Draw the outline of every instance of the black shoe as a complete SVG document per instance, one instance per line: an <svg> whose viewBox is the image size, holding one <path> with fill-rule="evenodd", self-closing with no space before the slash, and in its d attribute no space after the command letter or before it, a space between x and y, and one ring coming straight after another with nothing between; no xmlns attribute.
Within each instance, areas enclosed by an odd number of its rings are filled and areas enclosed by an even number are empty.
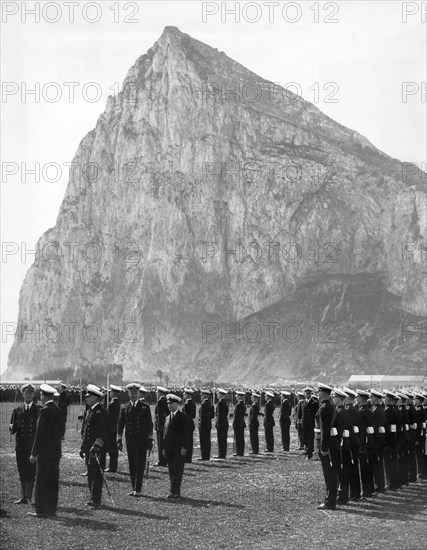
<svg viewBox="0 0 427 550"><path fill-rule="evenodd" d="M336 505L334 505L326 503L323 503L318 506L317 505L317 509L322 510L336 510Z"/></svg>
<svg viewBox="0 0 427 550"><path fill-rule="evenodd" d="M138 498L143 497L143 493L141 492L139 492L135 491L133 495L133 496Z"/></svg>
<svg viewBox="0 0 427 550"><path fill-rule="evenodd" d="M94 509L96 509L100 508L100 504L99 503L95 503L95 502L91 500L86 503L86 506L90 507Z"/></svg>
<svg viewBox="0 0 427 550"><path fill-rule="evenodd" d="M338 499L337 502L338 505L348 505L348 501L342 500L343 499Z"/></svg>
<svg viewBox="0 0 427 550"><path fill-rule="evenodd" d="M180 495L178 494L171 493L166 497L171 500L176 500L180 498Z"/></svg>
<svg viewBox="0 0 427 550"><path fill-rule="evenodd" d="M87 471L85 472L80 474L81 477L85 477L88 476L88 472Z"/></svg>
<svg viewBox="0 0 427 550"><path fill-rule="evenodd" d="M309 455L306 457L306 461L307 461L311 460L313 455Z"/></svg>
<svg viewBox="0 0 427 550"><path fill-rule="evenodd" d="M38 518L46 518L49 516L46 514L40 514L36 512L27 512L27 515Z"/></svg>
<svg viewBox="0 0 427 550"><path fill-rule="evenodd" d="M26 497L24 496L19 499L20 500L15 501L15 504L28 504L28 501Z"/></svg>

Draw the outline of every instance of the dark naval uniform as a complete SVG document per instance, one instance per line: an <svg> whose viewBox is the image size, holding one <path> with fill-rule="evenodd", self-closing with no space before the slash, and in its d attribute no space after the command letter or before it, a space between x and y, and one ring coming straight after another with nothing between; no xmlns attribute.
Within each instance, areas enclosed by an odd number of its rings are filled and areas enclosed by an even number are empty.
<svg viewBox="0 0 427 550"><path fill-rule="evenodd" d="M118 398L114 397L110 402L107 409L108 417L108 436L109 472L113 473L117 472L118 462L118 450L116 442L117 433L117 429L121 406Z"/></svg>
<svg viewBox="0 0 427 550"><path fill-rule="evenodd" d="M147 449L151 450L153 438L153 425L151 413L149 405L138 399L134 405L131 401L125 404L121 409L118 424L117 433L117 437L120 441L124 430L125 432L126 444L131 482L133 491L137 493L141 493L144 470L146 463L146 455Z"/></svg>
<svg viewBox="0 0 427 550"><path fill-rule="evenodd" d="M199 409L199 415L198 424L201 455L201 460L209 460L211 451L211 437L212 419L215 413L214 408L211 404L208 398L203 400Z"/></svg>
<svg viewBox="0 0 427 550"><path fill-rule="evenodd" d="M181 454L182 449L188 450L190 446L190 434L188 418L180 410L176 410L175 413L170 413L167 417L165 423L163 447L166 456L170 480L170 494L175 497L179 497L181 492L181 485L186 457Z"/></svg>
<svg viewBox="0 0 427 550"><path fill-rule="evenodd" d="M275 425L274 414L275 409L275 405L273 401L267 401L265 405L264 426L265 437L266 443L266 452L274 452L274 434L273 429Z"/></svg>
<svg viewBox="0 0 427 550"><path fill-rule="evenodd" d="M193 436L195 428L194 421L196 414L196 406L192 398L188 398L185 402L182 410L184 414L188 417L190 431L191 433L191 439L189 448L187 451L185 463L192 463L193 445Z"/></svg>
<svg viewBox="0 0 427 550"><path fill-rule="evenodd" d="M309 400L305 399L301 400L299 411L299 419L301 424L306 454L311 458L313 454L314 450L314 438L315 416L317 412L319 406L318 402L311 397Z"/></svg>
<svg viewBox="0 0 427 550"><path fill-rule="evenodd" d="M349 477L349 489L350 487L349 498L352 500L359 500L361 496L361 485L359 469L360 436L361 422L360 413L353 403L345 405L349 414L351 427L350 430L350 439L351 463Z"/></svg>
<svg viewBox="0 0 427 550"><path fill-rule="evenodd" d="M249 413L249 427L250 441L253 454L259 454L259 421L258 417L260 413L260 407L258 402L254 402L250 408Z"/></svg>
<svg viewBox="0 0 427 550"><path fill-rule="evenodd" d="M317 443L319 450L319 457L321 462L326 488L326 495L323 503L329 508L336 509L337 490L338 486L337 481L338 466L335 460L336 456L336 449L331 438L331 430L336 412L335 406L329 398L320 404L315 418L316 422ZM328 453L325 457L321 452Z"/></svg>
<svg viewBox="0 0 427 550"><path fill-rule="evenodd" d="M398 459L398 417L394 405L389 405L385 407L385 411L387 419L386 432L386 446L384 450L384 462L386 475L389 489L394 490L401 488Z"/></svg>
<svg viewBox="0 0 427 550"><path fill-rule="evenodd" d="M70 404L70 397L66 389L64 389L64 390L60 392L58 400L58 406L61 410L64 416L64 418L65 424L67 420L68 408Z"/></svg>
<svg viewBox="0 0 427 550"><path fill-rule="evenodd" d="M215 416L216 416L215 425L217 430L218 450L218 457L222 459L226 459L227 447L227 438L229 426L228 416L229 414L229 406L227 401L225 398L221 398L216 405Z"/></svg>
<svg viewBox="0 0 427 550"><path fill-rule="evenodd" d="M97 456L102 469L105 469L106 455L108 447L108 414L99 402L89 409L85 418L83 429L83 440L81 446L81 455L84 455L88 474L88 485L91 492L91 502L99 506L101 503L101 499L103 479L96 457Z"/></svg>
<svg viewBox="0 0 427 550"><path fill-rule="evenodd" d="M384 408L380 405L374 405L371 410L372 414L374 431L376 446L376 452L377 458L374 462L373 466L373 470L375 486L375 491L379 493L385 493L384 453L386 445L386 435L388 423L387 417Z"/></svg>
<svg viewBox="0 0 427 550"><path fill-rule="evenodd" d="M373 473L373 467L377 459L375 436L375 431L373 426L374 422L372 412L366 404L364 404L359 406L360 420L360 439L361 443L360 454L360 466L362 489L364 497L370 497L375 492Z"/></svg>
<svg viewBox="0 0 427 550"><path fill-rule="evenodd" d="M158 464L162 466L166 466L167 464L166 458L164 457L162 452L163 448L164 432L165 419L169 414L169 410L167 404L166 398L163 394L158 400L155 407L155 427L157 436L158 454Z"/></svg>
<svg viewBox="0 0 427 550"><path fill-rule="evenodd" d="M246 407L244 401L238 401L234 409L233 429L235 437L236 449L235 456L244 456L244 452L245 442L244 432L246 425L245 421L246 411Z"/></svg>
<svg viewBox="0 0 427 550"><path fill-rule="evenodd" d="M343 406L337 406L336 411L335 419L332 427L336 428L337 432L337 436L331 436L331 441L334 446L334 451L337 455L335 462L338 466L337 474L339 483L338 490L338 504L347 504L349 497L349 485L351 465L351 445L350 441L351 421L349 411Z"/></svg>
<svg viewBox="0 0 427 550"><path fill-rule="evenodd" d="M286 397L282 402L280 410L280 414L279 421L281 429L282 447L283 451L289 451L290 447L290 426L291 422L290 418L292 410L291 403Z"/></svg>
<svg viewBox="0 0 427 550"><path fill-rule="evenodd" d="M40 411L37 422L36 432L31 454L37 458L35 490L35 510L38 515L56 515L58 501L59 483L59 466L61 455L61 440L64 436L65 430L65 422L62 411L55 405L53 401L47 401Z"/></svg>
<svg viewBox="0 0 427 550"><path fill-rule="evenodd" d="M414 405L411 403L406 406L408 418L409 428L408 455L408 481L412 483L417 481L417 471L416 452L416 448L415 444L416 440L417 422L417 416L416 411Z"/></svg>
<svg viewBox="0 0 427 550"><path fill-rule="evenodd" d="M396 411L398 415L400 423L401 428L400 432L401 436L400 439L400 443L398 451L398 459L401 485L408 485L409 480L408 477L408 456L409 434L409 423L408 412L405 404L397 407Z"/></svg>
<svg viewBox="0 0 427 550"><path fill-rule="evenodd" d="M24 403L13 410L10 425L10 434L16 434L15 448L18 471L21 484L22 498L16 503L21 503L26 504L32 497L34 483L36 472L36 464L31 464L29 459L34 441L36 430L36 423L41 406L37 405L33 402L28 405Z"/></svg>

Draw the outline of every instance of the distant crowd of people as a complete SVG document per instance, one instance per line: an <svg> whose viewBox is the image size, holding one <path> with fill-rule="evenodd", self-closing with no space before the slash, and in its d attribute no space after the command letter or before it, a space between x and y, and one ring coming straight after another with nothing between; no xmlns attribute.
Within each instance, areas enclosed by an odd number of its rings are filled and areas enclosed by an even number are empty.
<svg viewBox="0 0 427 550"><path fill-rule="evenodd" d="M302 451L309 462L316 453L321 463L326 489L325 499L318 509L335 509L337 504L346 505L349 501L371 498L427 478L427 445L426 440L427 394L422 392L400 392L339 388L319 383L316 395L311 386L296 394L286 389L278 393L271 390L253 391L202 388L199 392L189 387L179 391L157 385L154 414L154 420L147 397L151 392L137 383L131 383L124 388L111 384L108 391L90 383L84 393L85 408L82 414L80 457L85 460L90 496L87 506L97 510L101 505L103 485L108 489L106 474L117 472L119 452L126 446L131 485L130 497L140 497L148 453L152 452L156 440L158 461L155 466L168 468L170 481L169 499L174 500L181 498L181 485L185 464L193 462L194 434L197 427L200 446L199 461L226 461L229 450L228 435L231 423L233 434L233 457L245 456L245 429L249 427L250 455L260 455L260 417L262 421L266 447L262 453L275 453L274 427L277 419L280 426L280 453L290 452L290 428L293 421L298 434L298 451ZM24 402L14 409L9 427L11 435L16 434L16 457L22 493L16 504L30 504L35 483L35 510L28 514L42 518L55 516L57 511L61 444L65 434L68 408L71 402L65 383L56 389L44 383L37 389L30 382L19 388ZM218 454L211 458L212 427L216 429ZM36 391L43 405L37 404ZM200 395L200 407L195 406ZM107 454L110 463L106 469Z"/></svg>

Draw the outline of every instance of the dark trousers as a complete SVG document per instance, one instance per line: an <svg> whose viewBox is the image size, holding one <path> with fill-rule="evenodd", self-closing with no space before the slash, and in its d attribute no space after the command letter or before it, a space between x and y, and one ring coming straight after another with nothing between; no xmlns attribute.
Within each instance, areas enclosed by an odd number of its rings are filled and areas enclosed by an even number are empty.
<svg viewBox="0 0 427 550"><path fill-rule="evenodd" d="M218 456L221 458L226 458L227 448L227 444L228 426L225 426L221 427L217 427L217 431L218 451Z"/></svg>
<svg viewBox="0 0 427 550"><path fill-rule="evenodd" d="M304 434L303 430L299 425L297 429L298 433L298 440L299 444L298 448L300 449L304 448L305 444L304 439Z"/></svg>
<svg viewBox="0 0 427 550"><path fill-rule="evenodd" d="M232 428L234 429L236 448L236 454L239 456L243 456L244 454L245 441L244 434L244 428L239 428L235 427L237 428Z"/></svg>
<svg viewBox="0 0 427 550"><path fill-rule="evenodd" d="M185 456L181 456L180 452L175 454L167 454L167 462L170 480L170 492L176 495L180 495L182 478L183 476L185 461Z"/></svg>
<svg viewBox="0 0 427 550"><path fill-rule="evenodd" d="M373 465L373 471L375 486L375 491L381 493L385 493L385 485L384 462L384 451L383 447L378 447L377 452L377 459Z"/></svg>
<svg viewBox="0 0 427 550"><path fill-rule="evenodd" d="M158 461L160 465L165 466L167 465L167 461L165 457L163 457L163 442L164 428L161 429L159 428L156 433L157 435L158 458Z"/></svg>
<svg viewBox="0 0 427 550"><path fill-rule="evenodd" d="M250 425L249 427L250 441L253 454L254 453L258 454L259 452L259 425Z"/></svg>
<svg viewBox="0 0 427 550"><path fill-rule="evenodd" d="M374 486L373 473L373 466L376 460L376 452L371 450L366 450L368 451L359 454L360 466L361 480L362 486L363 496L367 497L373 494L375 490Z"/></svg>
<svg viewBox="0 0 427 550"><path fill-rule="evenodd" d="M85 457L88 475L88 486L91 493L91 501L99 505L101 502L102 489L103 479L101 471L95 456L91 454L87 453ZM102 468L105 469L106 457L106 452L101 452L98 457L99 462Z"/></svg>
<svg viewBox="0 0 427 550"><path fill-rule="evenodd" d="M42 460L38 459L36 469L35 500L35 510L37 514L56 514L58 502L59 482L59 459L47 460Z"/></svg>
<svg viewBox="0 0 427 550"><path fill-rule="evenodd" d="M337 480L336 465L333 460L331 465L330 455L324 456L319 452L319 457L321 462L326 488L326 493L324 501L327 504L332 505L336 505L337 493L338 485Z"/></svg>
<svg viewBox="0 0 427 550"><path fill-rule="evenodd" d="M35 480L36 472L36 464L32 464L29 460L31 450L28 451L24 450L16 450L16 459L20 481L23 483L28 482L32 482Z"/></svg>
<svg viewBox="0 0 427 550"><path fill-rule="evenodd" d="M266 444L267 450L269 452L273 452L274 450L274 434L273 430L274 426L270 425L264 427Z"/></svg>
<svg viewBox="0 0 427 550"><path fill-rule="evenodd" d="M199 428L199 435L201 454L201 458L204 460L209 460L211 451L211 429L203 427L204 428Z"/></svg>
<svg viewBox="0 0 427 550"><path fill-rule="evenodd" d="M351 456L352 462L350 468L349 477L350 495L350 499L359 499L361 495L361 486L359 470L359 449L355 449L351 452Z"/></svg>
<svg viewBox="0 0 427 550"><path fill-rule="evenodd" d="M426 455L422 453L422 449L421 444L420 445L416 445L416 457L418 474L421 479L426 479L427 477L427 459Z"/></svg>
<svg viewBox="0 0 427 550"><path fill-rule="evenodd" d="M411 482L415 482L417 479L417 467L415 447L415 441L410 441L408 444L408 481Z"/></svg>
<svg viewBox="0 0 427 550"><path fill-rule="evenodd" d="M282 447L284 451L289 451L290 445L290 418L286 418L283 423L282 421L281 428Z"/></svg>
<svg viewBox="0 0 427 550"><path fill-rule="evenodd" d="M385 451L384 458L384 463L388 486L390 490L395 490L401 487L398 461L397 454L397 449L393 447L393 449Z"/></svg>
<svg viewBox="0 0 427 550"><path fill-rule="evenodd" d="M187 453L185 459L185 463L190 463L192 462L193 448L193 431L191 434L191 438L189 448L187 449Z"/></svg>
<svg viewBox="0 0 427 550"><path fill-rule="evenodd" d="M340 459L341 459L340 467L337 472L339 484L338 491L338 497L341 502L347 503L349 498L349 485L350 481L351 461L352 460L350 451L346 451L342 450Z"/></svg>
<svg viewBox="0 0 427 550"><path fill-rule="evenodd" d="M117 472L118 464L118 449L116 444L115 441L109 447L109 471L113 473L113 472ZM110 440L113 442L114 438Z"/></svg>
<svg viewBox="0 0 427 550"><path fill-rule="evenodd" d="M141 492L144 472L146 463L146 447L127 447L127 451L129 467L132 489L137 492Z"/></svg>
<svg viewBox="0 0 427 550"><path fill-rule="evenodd" d="M408 451L407 442L404 443L399 446L398 457L398 461L400 477L400 481L401 485L408 485Z"/></svg>
<svg viewBox="0 0 427 550"><path fill-rule="evenodd" d="M314 428L310 428L308 429L303 429L303 436L305 449L309 458L312 456L314 451Z"/></svg>

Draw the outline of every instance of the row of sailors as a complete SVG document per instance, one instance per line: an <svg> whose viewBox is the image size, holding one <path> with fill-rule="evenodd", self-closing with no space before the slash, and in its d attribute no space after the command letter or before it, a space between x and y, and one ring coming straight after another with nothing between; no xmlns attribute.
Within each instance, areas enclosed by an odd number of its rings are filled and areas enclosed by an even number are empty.
<svg viewBox="0 0 427 550"><path fill-rule="evenodd" d="M396 393L389 391L340 389L318 383L319 405L315 418L315 438L325 480L326 492L325 501L318 508L323 509L336 509L336 503L346 505L349 499L356 500L378 496L388 490L395 491L419 479L427 479L427 451L426 442L427 396L420 393Z"/></svg>
<svg viewBox="0 0 427 550"><path fill-rule="evenodd" d="M385 491L384 468L390 490L395 490L419 477L427 478L426 446L427 395L419 394L397 394L385 392L343 389L334 389L334 403L331 399L332 388L320 383L318 399L312 399L312 388L306 388L305 397L299 404L304 412L299 417L305 431L309 431L304 410L315 410L313 429L327 487L327 506L333 508L337 502L344 504L351 498L369 497ZM88 460L94 447L99 447L102 469L105 465L106 451L110 456L109 472L117 471L118 452L122 447L122 438L125 431L133 496L140 494L142 479L141 465L153 445L153 427L156 431L159 456L158 466L166 466L167 462L164 449L166 419L170 414L170 407L167 399L168 389L158 386L154 426L149 406L144 399L144 389L138 384L128 384L127 389L130 401L122 406L118 400L121 388L111 384L108 412L102 406L103 392L95 386L89 384L87 394L87 411L83 422L81 454ZM259 409L260 394L252 393L252 403L248 415L244 401L245 392L237 391L237 402L231 415L227 391L220 388L218 401L214 408L211 402L211 390L202 390L202 402L197 416L202 460L210 460L212 421L215 417L218 443L218 459L226 459L229 418L233 418L235 456L244 456L246 417L248 418L252 454L259 454L259 416L263 416L267 452L274 451L274 393L265 392L266 403L264 413ZM12 433L17 433L17 458L20 449L20 476L23 483L22 503L31 498L35 472L21 476L29 459L24 457L32 447L36 422L40 408L34 404L34 388L28 383L23 389L24 405L14 410L10 428ZM196 407L192 399L193 389L185 388L182 411L188 421L185 439L185 462L192 461L194 423ZM290 392L283 391L280 418L283 450L289 451L289 431L292 408L289 400ZM98 462L87 461L92 464L92 473L98 480L96 485L91 479L91 486L102 488ZM175 402L181 401L180 397L174 396ZM88 401L96 397L94 404ZM54 389L51 396L54 403Z"/></svg>

